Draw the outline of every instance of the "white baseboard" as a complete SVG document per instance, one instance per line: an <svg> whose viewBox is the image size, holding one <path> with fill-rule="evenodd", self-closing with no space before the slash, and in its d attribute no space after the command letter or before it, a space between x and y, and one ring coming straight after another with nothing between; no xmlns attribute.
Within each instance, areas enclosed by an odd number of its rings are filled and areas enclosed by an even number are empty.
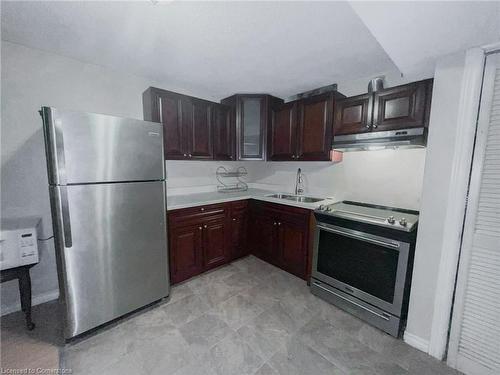
<svg viewBox="0 0 500 375"><path fill-rule="evenodd" d="M404 336L404 341L409 345L413 347L426 353L430 352L429 351L429 341L405 331Z"/></svg>
<svg viewBox="0 0 500 375"><path fill-rule="evenodd" d="M54 300L56 300L59 296L59 292L58 290L54 290L49 292L38 295L32 297L32 306L37 305ZM20 302L10 305L6 306L2 306L1 311L1 316L6 315L13 312L20 311L21 307Z"/></svg>

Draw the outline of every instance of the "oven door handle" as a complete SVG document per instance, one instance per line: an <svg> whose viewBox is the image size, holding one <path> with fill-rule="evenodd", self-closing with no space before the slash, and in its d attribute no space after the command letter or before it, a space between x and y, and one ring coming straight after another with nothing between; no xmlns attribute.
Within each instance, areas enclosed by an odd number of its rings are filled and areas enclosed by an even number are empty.
<svg viewBox="0 0 500 375"><path fill-rule="evenodd" d="M384 241L373 238L360 234L352 232L339 229L336 229L322 225L317 224L317 227L321 230L325 230L325 231L337 234L367 242L379 245L386 247L398 249L400 246L399 242L391 241Z"/></svg>

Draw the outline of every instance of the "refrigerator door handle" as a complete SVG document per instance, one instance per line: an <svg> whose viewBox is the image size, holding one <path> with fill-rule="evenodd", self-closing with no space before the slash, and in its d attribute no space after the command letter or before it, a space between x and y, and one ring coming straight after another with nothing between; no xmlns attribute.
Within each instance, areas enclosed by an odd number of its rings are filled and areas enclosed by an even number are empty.
<svg viewBox="0 0 500 375"><path fill-rule="evenodd" d="M61 211L62 229L64 244L65 248L72 248L72 241L71 226L70 221L69 206L67 194L67 186L60 186L60 203Z"/></svg>

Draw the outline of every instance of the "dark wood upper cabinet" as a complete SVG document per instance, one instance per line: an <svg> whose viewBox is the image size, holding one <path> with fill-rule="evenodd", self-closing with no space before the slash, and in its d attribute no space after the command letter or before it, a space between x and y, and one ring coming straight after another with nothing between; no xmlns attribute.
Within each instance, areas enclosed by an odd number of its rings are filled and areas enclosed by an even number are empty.
<svg viewBox="0 0 500 375"><path fill-rule="evenodd" d="M212 134L212 107L215 103L169 91L151 87L143 93L143 99L144 119L149 121L162 122L164 131L164 153L166 159L213 159Z"/></svg>
<svg viewBox="0 0 500 375"><path fill-rule="evenodd" d="M312 161L330 160L330 155L333 127L333 111L335 100L342 95L332 92L278 105L273 108L272 119L268 134L268 160L279 161L293 161L297 160Z"/></svg>
<svg viewBox="0 0 500 375"><path fill-rule="evenodd" d="M235 128L234 123L231 118L231 108L223 105L213 105L213 128L212 126L213 141L214 159L219 160L235 160Z"/></svg>
<svg viewBox="0 0 500 375"><path fill-rule="evenodd" d="M213 159L212 138L212 121L211 117L212 109L211 105L203 101L192 99L183 108L183 121L183 126L187 131L187 145L188 157L191 159Z"/></svg>
<svg viewBox="0 0 500 375"><path fill-rule="evenodd" d="M374 130L381 131L425 126L426 115L426 108L427 80L383 90L379 92L375 92L374 95L373 121L372 126Z"/></svg>
<svg viewBox="0 0 500 375"><path fill-rule="evenodd" d="M399 86L380 90L372 93L342 99L336 102L334 120L334 135L357 134L367 132L386 131L428 126L433 80L429 79Z"/></svg>
<svg viewBox="0 0 500 375"><path fill-rule="evenodd" d="M334 114L334 135L353 134L367 132L371 130L372 110L373 94L365 94L362 95L336 100Z"/></svg>
<svg viewBox="0 0 500 375"><path fill-rule="evenodd" d="M295 159L297 144L297 102L290 102L273 108L271 123L268 130L268 160L278 161L281 160L291 160Z"/></svg>
<svg viewBox="0 0 500 375"><path fill-rule="evenodd" d="M232 121L234 121L236 132L236 156L238 160L266 160L266 154L267 131L271 118L271 109L273 106L284 102L281 99L264 94L237 94L224 99L220 102L232 108Z"/></svg>
<svg viewBox="0 0 500 375"><path fill-rule="evenodd" d="M298 126L297 133L297 150L295 155L295 159L309 161L313 161L330 160L330 153L332 141L333 124L332 120L334 104L334 94L328 94L311 97L300 101Z"/></svg>

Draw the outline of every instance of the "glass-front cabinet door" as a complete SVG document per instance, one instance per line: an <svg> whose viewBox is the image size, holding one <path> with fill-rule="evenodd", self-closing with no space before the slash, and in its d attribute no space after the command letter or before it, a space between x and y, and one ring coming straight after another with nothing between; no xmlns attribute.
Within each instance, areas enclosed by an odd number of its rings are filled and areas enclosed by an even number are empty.
<svg viewBox="0 0 500 375"><path fill-rule="evenodd" d="M265 158L264 148L265 132L265 100L263 96L256 96L251 95L247 96L240 96L239 101L239 123L237 124L239 145L238 150L238 158L241 160L249 159L250 160L261 160Z"/></svg>

